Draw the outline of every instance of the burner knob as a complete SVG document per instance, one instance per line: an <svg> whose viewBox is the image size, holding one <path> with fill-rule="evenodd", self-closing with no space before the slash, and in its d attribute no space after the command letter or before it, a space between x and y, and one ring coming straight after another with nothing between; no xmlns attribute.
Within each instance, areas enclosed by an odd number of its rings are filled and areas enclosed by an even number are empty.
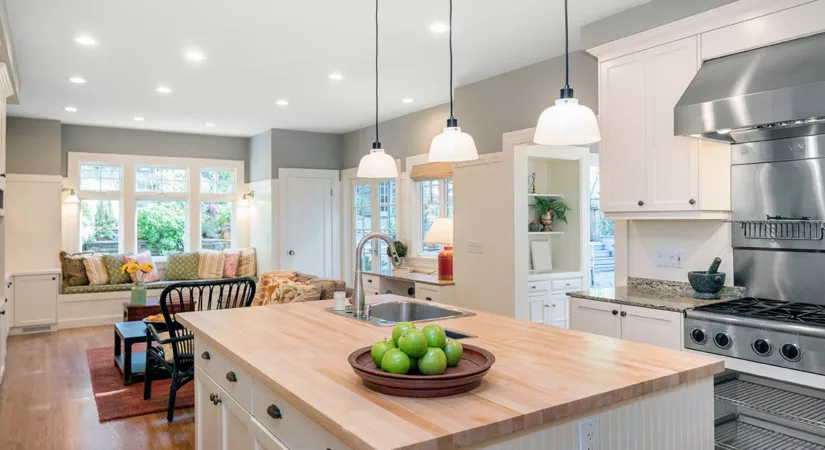
<svg viewBox="0 0 825 450"><path fill-rule="evenodd" d="M752 348L755 353L761 356L766 357L772 353L773 349L772 344L768 340L761 338L757 338L759 339L754 340L752 344Z"/></svg>
<svg viewBox="0 0 825 450"><path fill-rule="evenodd" d="M784 344L780 349L780 354L787 360L791 362L797 362L802 358L802 354L801 350L798 345L794 344Z"/></svg>
<svg viewBox="0 0 825 450"><path fill-rule="evenodd" d="M694 328L690 334L691 339L696 343L702 345L706 343L708 339L707 334L704 330L698 328Z"/></svg>
<svg viewBox="0 0 825 450"><path fill-rule="evenodd" d="M714 335L714 343L719 347L723 349L729 349L732 344L732 339L727 333L719 332Z"/></svg>

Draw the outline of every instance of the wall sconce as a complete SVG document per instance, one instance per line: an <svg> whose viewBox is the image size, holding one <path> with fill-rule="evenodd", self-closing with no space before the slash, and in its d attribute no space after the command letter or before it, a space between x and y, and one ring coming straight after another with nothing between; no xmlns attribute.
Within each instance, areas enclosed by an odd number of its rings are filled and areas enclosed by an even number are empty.
<svg viewBox="0 0 825 450"><path fill-rule="evenodd" d="M76 194L75 195L75 190L71 188L61 188L61 193L64 192L68 192L69 194L64 200L65 203L72 204L79 204L80 200Z"/></svg>
<svg viewBox="0 0 825 450"><path fill-rule="evenodd" d="M253 200L255 196L254 191L250 191L249 193L243 194L243 200L245 200L249 201Z"/></svg>

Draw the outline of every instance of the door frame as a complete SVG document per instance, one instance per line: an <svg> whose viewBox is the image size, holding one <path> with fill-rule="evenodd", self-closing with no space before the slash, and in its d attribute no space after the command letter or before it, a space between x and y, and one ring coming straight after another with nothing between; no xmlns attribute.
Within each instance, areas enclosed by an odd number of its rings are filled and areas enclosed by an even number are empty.
<svg viewBox="0 0 825 450"><path fill-rule="evenodd" d="M279 250L279 258L283 263L287 245L286 225L289 214L287 197L288 183L288 178L315 178L331 181L330 217L332 222L330 255L332 266L332 278L341 279L340 234L340 213L339 209L341 184L340 179L340 171L336 170L310 169L290 169L280 168L278 172L279 192L279 228L278 233L280 245ZM312 274L320 276L322 274Z"/></svg>

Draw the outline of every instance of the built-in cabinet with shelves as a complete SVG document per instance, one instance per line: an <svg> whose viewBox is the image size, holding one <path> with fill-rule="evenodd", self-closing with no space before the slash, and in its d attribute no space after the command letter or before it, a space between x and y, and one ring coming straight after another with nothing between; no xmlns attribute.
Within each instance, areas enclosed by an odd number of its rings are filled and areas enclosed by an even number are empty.
<svg viewBox="0 0 825 450"><path fill-rule="evenodd" d="M674 107L700 68L699 37L693 36L641 51L600 62L599 110L602 139L600 146L600 208L608 218L642 219L647 218L724 219L730 215L730 163L729 146L692 137L674 136Z"/></svg>
<svg viewBox="0 0 825 450"><path fill-rule="evenodd" d="M571 328L580 331L662 347L678 350L683 350L683 314L678 312L576 298L571 298Z"/></svg>
<svg viewBox="0 0 825 450"><path fill-rule="evenodd" d="M579 273L561 274L539 275L530 276L528 280L527 302L528 306L528 317L531 322L554 326L562 328L569 328L570 316L570 299L566 293L582 289L582 279Z"/></svg>

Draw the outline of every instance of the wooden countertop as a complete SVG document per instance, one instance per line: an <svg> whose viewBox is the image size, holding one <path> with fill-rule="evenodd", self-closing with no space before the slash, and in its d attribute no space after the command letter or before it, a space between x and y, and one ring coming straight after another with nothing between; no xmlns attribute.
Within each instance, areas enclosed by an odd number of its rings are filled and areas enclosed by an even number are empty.
<svg viewBox="0 0 825 450"><path fill-rule="evenodd" d="M230 310L179 314L176 319L194 331L197 339L204 339L256 378L347 445L357 449L447 449L471 445L542 424L589 412L616 403L711 376L722 371L725 364L720 360L571 330L556 328L476 311L476 316L437 321L445 327L481 337L461 341L485 348L495 354L497 360L479 388L470 393L439 399L414 399L385 396L366 389L347 363L347 356L354 350L390 336L391 328L375 326L325 312L332 300ZM371 297L371 303L400 299L410 301L393 295Z"/></svg>

